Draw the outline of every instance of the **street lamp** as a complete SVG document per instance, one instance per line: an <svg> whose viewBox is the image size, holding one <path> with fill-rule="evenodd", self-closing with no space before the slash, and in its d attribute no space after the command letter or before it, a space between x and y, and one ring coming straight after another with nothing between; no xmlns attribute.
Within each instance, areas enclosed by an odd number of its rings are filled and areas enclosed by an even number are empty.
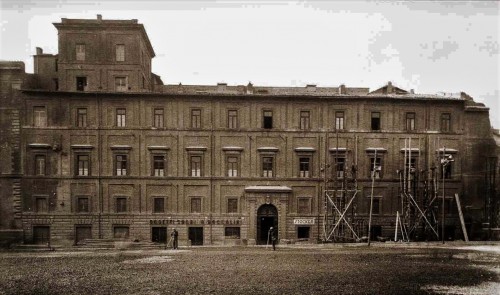
<svg viewBox="0 0 500 295"><path fill-rule="evenodd" d="M441 159L442 171L442 229L441 233L442 237L442 242L444 245L445 241L444 233L445 225L445 170L446 166L451 164L454 160L451 154L447 156L446 155Z"/></svg>

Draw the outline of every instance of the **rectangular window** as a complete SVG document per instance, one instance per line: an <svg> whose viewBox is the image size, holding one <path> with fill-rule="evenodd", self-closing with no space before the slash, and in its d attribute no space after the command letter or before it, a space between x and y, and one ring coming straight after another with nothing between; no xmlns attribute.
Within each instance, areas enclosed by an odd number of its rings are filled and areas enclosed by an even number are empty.
<svg viewBox="0 0 500 295"><path fill-rule="evenodd" d="M117 44L116 47L116 61L121 62L125 61L125 45L121 44Z"/></svg>
<svg viewBox="0 0 500 295"><path fill-rule="evenodd" d="M300 129L303 130L309 130L310 128L310 111L300 111Z"/></svg>
<svg viewBox="0 0 500 295"><path fill-rule="evenodd" d="M76 77L76 90L79 91L86 91L87 89L87 77Z"/></svg>
<svg viewBox="0 0 500 295"><path fill-rule="evenodd" d="M113 233L113 237L116 239L125 239L129 238L129 226L114 226Z"/></svg>
<svg viewBox="0 0 500 295"><path fill-rule="evenodd" d="M116 213L122 213L127 212L127 198L125 197L118 197L114 200L116 200Z"/></svg>
<svg viewBox="0 0 500 295"><path fill-rule="evenodd" d="M346 158L343 156L336 156L338 157L334 157L334 163L335 170L334 168L336 178L340 179L344 178L345 172L345 164Z"/></svg>
<svg viewBox="0 0 500 295"><path fill-rule="evenodd" d="M201 128L201 109L192 109L191 112L191 128L195 128L197 129Z"/></svg>
<svg viewBox="0 0 500 295"><path fill-rule="evenodd" d="M201 198L197 197L193 197L195 198L191 198L191 213L201 213Z"/></svg>
<svg viewBox="0 0 500 295"><path fill-rule="evenodd" d="M166 165L165 164L165 155L154 155L153 158L153 176L157 176L162 177L166 175L165 170Z"/></svg>
<svg viewBox="0 0 500 295"><path fill-rule="evenodd" d="M115 90L119 92L123 92L128 90L128 78L124 76L119 76L121 77L115 77Z"/></svg>
<svg viewBox="0 0 500 295"><path fill-rule="evenodd" d="M299 160L299 177L306 177L304 178L310 177L311 159L310 157L300 157Z"/></svg>
<svg viewBox="0 0 500 295"><path fill-rule="evenodd" d="M238 111L236 110L228 110L228 128L231 129L238 129Z"/></svg>
<svg viewBox="0 0 500 295"><path fill-rule="evenodd" d="M35 200L35 208L36 212L48 212L48 198L46 197L36 197Z"/></svg>
<svg viewBox="0 0 500 295"><path fill-rule="evenodd" d="M442 132L450 132L451 130L451 114L449 113L442 113L441 116L441 120L440 127Z"/></svg>
<svg viewBox="0 0 500 295"><path fill-rule="evenodd" d="M371 115L371 130L375 130L373 131L379 130L381 129L381 125L380 122L381 116L380 112L372 112Z"/></svg>
<svg viewBox="0 0 500 295"><path fill-rule="evenodd" d="M77 155L76 158L77 166L76 175L79 176L89 176L90 174L90 156L88 155Z"/></svg>
<svg viewBox="0 0 500 295"><path fill-rule="evenodd" d="M228 156L227 159L227 176L230 177L238 177L239 165L238 157L234 156Z"/></svg>
<svg viewBox="0 0 500 295"><path fill-rule="evenodd" d="M311 208L311 199L309 198L298 198L298 202L297 207L298 205L297 212L300 214L310 214Z"/></svg>
<svg viewBox="0 0 500 295"><path fill-rule="evenodd" d="M189 161L190 167L189 166L190 175L188 176L197 177L201 177L202 175L201 164L202 166L202 157L200 156L190 156L190 163Z"/></svg>
<svg viewBox="0 0 500 295"><path fill-rule="evenodd" d="M454 205L453 203L454 199L450 198L445 198L445 214L450 214L454 213L454 211L453 209L457 206L452 206ZM441 202L442 202L442 197L441 200L440 198Z"/></svg>
<svg viewBox="0 0 500 295"><path fill-rule="evenodd" d="M46 175L46 156L44 155L35 155L35 175Z"/></svg>
<svg viewBox="0 0 500 295"><path fill-rule="evenodd" d="M86 55L85 44L76 44L76 60L79 61L85 61Z"/></svg>
<svg viewBox="0 0 500 295"><path fill-rule="evenodd" d="M416 116L414 112L408 112L410 113L406 113L406 130L411 131L415 130L416 128Z"/></svg>
<svg viewBox="0 0 500 295"><path fill-rule="evenodd" d="M224 232L225 238L234 239L240 239L240 227L225 227L225 234Z"/></svg>
<svg viewBox="0 0 500 295"><path fill-rule="evenodd" d="M153 199L153 213L164 213L165 211L165 198L161 197L157 197Z"/></svg>
<svg viewBox="0 0 500 295"><path fill-rule="evenodd" d="M126 176L127 174L127 155L115 155L115 168L116 176Z"/></svg>
<svg viewBox="0 0 500 295"><path fill-rule="evenodd" d="M452 177L453 166L453 162L452 161L448 161L448 157L447 155L444 159L443 156L441 160L441 165L440 170L441 180L443 177L443 172L444 174L444 178L447 179L451 179Z"/></svg>
<svg viewBox="0 0 500 295"><path fill-rule="evenodd" d="M119 127L126 127L126 109L124 108L117 108L116 111L116 126Z"/></svg>
<svg viewBox="0 0 500 295"><path fill-rule="evenodd" d="M47 127L47 112L45 107L43 106L37 106L33 108L33 116L34 114L33 120L35 128L36 127Z"/></svg>
<svg viewBox="0 0 500 295"><path fill-rule="evenodd" d="M376 179L380 179L382 176L382 171L381 158L379 157L375 158L371 157L373 158L370 158L370 178L373 177Z"/></svg>
<svg viewBox="0 0 500 295"><path fill-rule="evenodd" d="M82 128L87 127L87 108L78 108L77 111L76 122L76 126Z"/></svg>
<svg viewBox="0 0 500 295"><path fill-rule="evenodd" d="M274 158L272 157L262 157L262 176L265 177L273 177L274 162Z"/></svg>
<svg viewBox="0 0 500 295"><path fill-rule="evenodd" d="M267 110L263 111L263 128L266 129L272 129L273 127L273 112L270 110Z"/></svg>
<svg viewBox="0 0 500 295"><path fill-rule="evenodd" d="M417 158L415 158L415 156L412 152L412 159L411 157L410 162L409 164L407 159L405 163L404 164L405 168L407 169L405 170L410 172L410 177L416 172Z"/></svg>
<svg viewBox="0 0 500 295"><path fill-rule="evenodd" d="M238 213L238 199L236 198L229 198L227 202L227 213Z"/></svg>
<svg viewBox="0 0 500 295"><path fill-rule="evenodd" d="M89 208L89 198L87 197L77 197L76 212L81 213L85 213L90 211Z"/></svg>
<svg viewBox="0 0 500 295"><path fill-rule="evenodd" d="M153 126L157 128L163 128L164 126L164 109L162 108L155 108L154 111L154 117Z"/></svg>
<svg viewBox="0 0 500 295"><path fill-rule="evenodd" d="M372 213L376 215L380 214L380 199L378 198L374 198L373 200L373 204Z"/></svg>
<svg viewBox="0 0 500 295"><path fill-rule="evenodd" d="M335 114L335 129L338 130L343 130L344 128L344 111L336 111Z"/></svg>

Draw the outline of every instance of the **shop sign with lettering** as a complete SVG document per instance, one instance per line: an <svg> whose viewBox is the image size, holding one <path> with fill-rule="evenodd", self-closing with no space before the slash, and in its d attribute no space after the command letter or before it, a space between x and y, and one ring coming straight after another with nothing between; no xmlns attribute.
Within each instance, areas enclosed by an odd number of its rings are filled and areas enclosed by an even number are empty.
<svg viewBox="0 0 500 295"><path fill-rule="evenodd" d="M294 224L297 225L314 225L315 223L315 219L313 218L298 218L294 219Z"/></svg>
<svg viewBox="0 0 500 295"><path fill-rule="evenodd" d="M237 219L151 219L150 222L151 225L200 225L198 224L205 225L203 224L210 225L208 224L217 225L237 225L241 224L241 220Z"/></svg>

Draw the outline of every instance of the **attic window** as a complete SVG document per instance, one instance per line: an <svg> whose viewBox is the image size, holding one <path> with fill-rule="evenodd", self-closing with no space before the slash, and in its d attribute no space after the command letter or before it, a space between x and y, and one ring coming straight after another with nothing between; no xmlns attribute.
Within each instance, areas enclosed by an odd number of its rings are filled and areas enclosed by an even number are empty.
<svg viewBox="0 0 500 295"><path fill-rule="evenodd" d="M266 129L272 129L273 127L273 112L270 110L264 110L263 113L263 128Z"/></svg>

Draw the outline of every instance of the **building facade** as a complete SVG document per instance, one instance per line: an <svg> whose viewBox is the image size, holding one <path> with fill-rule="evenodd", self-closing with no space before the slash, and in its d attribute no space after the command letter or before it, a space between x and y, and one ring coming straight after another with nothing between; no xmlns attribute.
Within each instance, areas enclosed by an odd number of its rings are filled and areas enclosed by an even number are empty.
<svg viewBox="0 0 500 295"><path fill-rule="evenodd" d="M14 97L19 102L2 111L17 115L3 121L2 153L10 155L10 170L2 168L2 210L11 221L7 228L21 232L24 243L78 244L88 239L110 239L166 242L172 228L179 230L180 245L267 244L269 227L276 226L281 242L340 241L339 235L355 241L367 235L370 206L372 214L371 234L374 238L394 236L397 215L405 213L407 221L416 228L410 239L462 238L455 194L459 196L466 227L472 239L485 238L483 224L488 218L485 202L484 162L487 157L495 157L495 144L490 133L488 109L464 93L454 96L413 94L390 84L371 92L368 88L334 87L284 87L230 86L221 83L215 86L163 85L160 78L151 72L151 60L155 54L144 28L137 20L126 21L104 20L99 16L94 20L65 19L55 25L59 32L59 51L58 55L44 54L40 48L35 56L35 74L7 81L16 86L3 99ZM442 218L439 209L444 198L444 224L429 220ZM416 206L407 205L404 193L412 194ZM429 236L425 226L431 226L437 233ZM411 189L402 185L411 179ZM442 159L454 159L444 166Z"/></svg>

